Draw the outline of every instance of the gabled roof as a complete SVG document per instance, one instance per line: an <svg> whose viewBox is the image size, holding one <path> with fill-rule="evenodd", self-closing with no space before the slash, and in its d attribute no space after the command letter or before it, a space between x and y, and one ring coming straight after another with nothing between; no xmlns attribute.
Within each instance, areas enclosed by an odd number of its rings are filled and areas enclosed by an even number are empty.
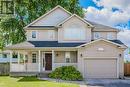
<svg viewBox="0 0 130 87"><path fill-rule="evenodd" d="M63 24L72 18L75 17L79 19L88 25L88 26L93 27L93 25L85 20L79 16L75 14L72 15L65 20L58 24L56 25L59 26L62 24Z"/></svg>
<svg viewBox="0 0 130 87"><path fill-rule="evenodd" d="M83 44L79 46L76 47L79 48L83 46L86 46L99 41L104 41L118 46L121 48L127 48L127 46L123 44L120 40L110 40L102 39L99 39L92 41L88 43Z"/></svg>
<svg viewBox="0 0 130 87"><path fill-rule="evenodd" d="M120 31L117 29L106 25L100 24L95 22L89 21L85 19L85 20L94 26L93 31Z"/></svg>
<svg viewBox="0 0 130 87"><path fill-rule="evenodd" d="M69 14L72 15L72 13L71 13L59 5L57 6L48 12L43 15L32 22L23 28L25 29L29 27L33 24L40 20L42 18L49 14L58 8L62 9L63 10Z"/></svg>

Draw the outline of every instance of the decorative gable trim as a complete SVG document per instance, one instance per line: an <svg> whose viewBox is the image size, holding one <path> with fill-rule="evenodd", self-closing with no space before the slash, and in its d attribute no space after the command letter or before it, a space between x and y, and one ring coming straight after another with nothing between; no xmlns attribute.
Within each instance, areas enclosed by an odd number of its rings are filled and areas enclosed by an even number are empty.
<svg viewBox="0 0 130 87"><path fill-rule="evenodd" d="M79 46L76 47L78 48L83 47L91 44L99 41L103 41L116 45L120 47L118 48L125 48L126 50L127 46L123 44L124 45L121 45L117 43L115 43L105 39L98 39L93 41L92 41L88 43L83 44Z"/></svg>
<svg viewBox="0 0 130 87"><path fill-rule="evenodd" d="M66 12L70 15L72 15L72 13L71 13L59 5L57 6L48 12L43 15L32 22L23 28L26 29L27 28L41 19L52 12L59 8Z"/></svg>
<svg viewBox="0 0 130 87"><path fill-rule="evenodd" d="M59 26L63 24L66 22L71 19L71 18L76 17L88 25L88 26L93 27L94 27L94 26L79 16L75 14L73 14L73 15L69 17L65 20L58 24L57 23L57 27L61 27Z"/></svg>

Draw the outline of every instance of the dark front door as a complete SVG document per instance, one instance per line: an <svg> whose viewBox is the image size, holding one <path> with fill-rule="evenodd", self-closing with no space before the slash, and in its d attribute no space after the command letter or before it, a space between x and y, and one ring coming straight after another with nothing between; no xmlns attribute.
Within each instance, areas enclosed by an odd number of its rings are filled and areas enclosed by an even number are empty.
<svg viewBox="0 0 130 87"><path fill-rule="evenodd" d="M52 54L50 53L46 53L45 56L45 70L52 70Z"/></svg>

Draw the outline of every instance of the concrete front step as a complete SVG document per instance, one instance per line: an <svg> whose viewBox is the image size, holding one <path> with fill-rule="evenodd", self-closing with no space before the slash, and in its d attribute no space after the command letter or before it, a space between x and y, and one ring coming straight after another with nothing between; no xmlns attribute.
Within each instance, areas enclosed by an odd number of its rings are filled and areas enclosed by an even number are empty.
<svg viewBox="0 0 130 87"><path fill-rule="evenodd" d="M47 78L49 74L50 73L40 73L39 72L38 77L43 78Z"/></svg>

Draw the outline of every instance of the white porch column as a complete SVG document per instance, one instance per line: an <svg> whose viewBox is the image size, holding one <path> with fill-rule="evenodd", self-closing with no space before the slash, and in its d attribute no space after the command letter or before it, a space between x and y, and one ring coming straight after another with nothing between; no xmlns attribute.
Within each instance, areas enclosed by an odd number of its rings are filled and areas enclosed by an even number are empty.
<svg viewBox="0 0 130 87"><path fill-rule="evenodd" d="M20 64L20 54L18 50L18 64Z"/></svg>
<svg viewBox="0 0 130 87"><path fill-rule="evenodd" d="M23 60L24 63L25 71L27 71L27 69L25 63L25 57L26 57L24 52L23 57L24 62Z"/></svg>
<svg viewBox="0 0 130 87"><path fill-rule="evenodd" d="M54 61L55 57L54 50L52 50L52 70L54 70Z"/></svg>
<svg viewBox="0 0 130 87"><path fill-rule="evenodd" d="M13 55L12 54L12 50L10 53L10 71L11 73L12 65L12 59Z"/></svg>
<svg viewBox="0 0 130 87"><path fill-rule="evenodd" d="M39 56L38 54L39 60L39 68L38 68L40 73L41 69L41 51L39 50L38 52Z"/></svg>

